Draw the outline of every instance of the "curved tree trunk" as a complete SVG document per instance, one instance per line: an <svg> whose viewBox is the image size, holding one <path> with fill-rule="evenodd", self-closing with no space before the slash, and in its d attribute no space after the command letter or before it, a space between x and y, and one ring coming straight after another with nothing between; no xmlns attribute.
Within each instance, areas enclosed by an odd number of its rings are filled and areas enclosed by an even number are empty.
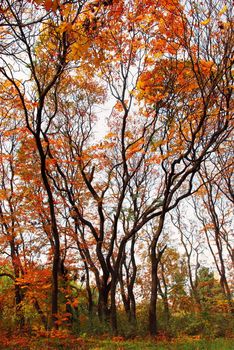
<svg viewBox="0 0 234 350"><path fill-rule="evenodd" d="M157 333L157 313L156 309L157 303L158 281L157 270L158 272L158 265L160 260L163 253L166 248L166 246L160 251L156 254L156 249L159 237L162 231L165 217L165 213L163 213L160 217L157 231L156 232L151 243L150 250L151 272L151 291L149 309L149 327L148 325L149 332L151 336L155 336Z"/></svg>

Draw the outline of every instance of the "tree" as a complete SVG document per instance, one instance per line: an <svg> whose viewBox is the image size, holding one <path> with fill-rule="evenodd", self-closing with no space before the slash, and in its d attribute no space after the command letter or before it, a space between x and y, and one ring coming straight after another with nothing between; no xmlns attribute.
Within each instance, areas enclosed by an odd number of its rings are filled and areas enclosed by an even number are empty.
<svg viewBox="0 0 234 350"><path fill-rule="evenodd" d="M92 309L89 278L95 278L98 291L98 312L101 320L110 320L113 333L118 332L116 297L118 283L122 288L122 294L126 306L131 305L131 318L135 313L133 287L136 275L135 242L147 224L154 220L155 228L150 237L151 291L149 310L149 329L151 336L157 333L156 306L158 287L158 268L163 249L158 250L158 244L169 212L176 207L180 201L196 192L200 185L196 177L203 164L231 134L232 82L231 69L232 33L229 7L222 8L222 3L206 3L196 6L191 2L185 7L178 1L168 2L160 1L156 10L154 1L50 1L17 2L6 0L1 5L2 28L1 61L1 76L5 85L13 89L12 103L20 113L22 125L27 129L28 139L21 146L30 145L36 150L33 155L24 151L24 156L30 155L30 164L37 160L39 167L34 169L40 178L37 190L41 196L36 215L51 246L52 266L52 288L51 305L52 323L55 328L59 311L59 282L63 287L69 279L69 254L74 243L80 264L85 266L90 309ZM102 141L96 141L93 136L95 121L95 105L104 103L105 95L112 96L113 108L108 120L109 132ZM126 271L127 250L131 246L129 261L132 267L131 276L123 273L124 265ZM30 195L35 194L34 181L31 168ZM123 276L126 277L128 296L125 295ZM210 18L203 18L200 13L208 13ZM25 72L19 76L17 69Z"/></svg>
<svg viewBox="0 0 234 350"><path fill-rule="evenodd" d="M192 297L194 302L194 311L196 312L201 311L201 304L198 291L198 272L201 265L200 257L203 252L202 246L204 250L204 243L201 238L199 234L197 224L188 219L183 221L182 217L182 213L186 210L179 206L174 210L176 211L171 213L171 218L172 222L180 235L180 239L184 250L185 260L187 268L188 279ZM191 204L187 202L187 206L184 202L187 208Z"/></svg>
<svg viewBox="0 0 234 350"><path fill-rule="evenodd" d="M194 197L193 203L197 217L202 225L202 230L204 233L218 273L220 277L220 284L226 299L229 306L229 310L233 313L233 304L231 288L231 284L228 280L228 265L231 266L233 263L233 252L231 244L231 220L230 205L225 195L220 191L220 187L216 185L215 180L214 182L210 175L214 172L208 173L212 164L204 164L201 171L204 172L202 175L200 171L200 177L203 184L203 190L200 195L202 199L202 204L199 203L199 207L196 199ZM232 263L227 264L224 260L228 260ZM203 207L203 211L199 210Z"/></svg>
<svg viewBox="0 0 234 350"><path fill-rule="evenodd" d="M164 310L164 314L167 325L169 324L171 311L175 312L177 308L181 309L181 304L183 304L186 295L185 286L185 282L187 273L187 269L184 261L176 250L172 248L167 248L161 258L159 263L158 274L158 284L159 294L163 302Z"/></svg>
<svg viewBox="0 0 234 350"><path fill-rule="evenodd" d="M24 124L30 133L35 142L40 164L40 173L48 202L49 208L49 223L53 243L52 292L52 302L51 311L53 324L56 325L56 316L58 312L58 276L61 271L60 246L60 239L53 187L48 172L48 158L50 145L49 135L53 130L53 121L57 115L57 91L62 81L62 76L69 71L68 58L72 49L76 50L75 42L76 38L67 35L64 25L67 21L72 25L80 25L79 17L86 2L77 7L76 2L57 5L51 2L34 2L37 4L29 4L27 0L19 3L5 0L1 5L1 13L3 24L2 34L4 39L1 45L1 74L9 85L14 91L15 95L14 99L18 101L18 107L24 118ZM41 3L47 11L35 10ZM18 69L23 72L19 78L17 74Z"/></svg>

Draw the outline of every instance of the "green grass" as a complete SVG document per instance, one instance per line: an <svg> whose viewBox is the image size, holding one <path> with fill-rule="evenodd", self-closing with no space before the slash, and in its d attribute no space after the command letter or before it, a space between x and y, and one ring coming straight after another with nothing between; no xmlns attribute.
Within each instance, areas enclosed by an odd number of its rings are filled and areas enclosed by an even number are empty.
<svg viewBox="0 0 234 350"><path fill-rule="evenodd" d="M108 350L106 349L113 350L149 350L153 349L158 350L214 350L234 350L234 344L233 340L223 339L216 339L212 341L202 340L197 340L184 342L182 341L179 342L177 341L165 343L159 343L147 341L126 341L122 342L104 341L100 341L95 343L91 345L90 349L101 350Z"/></svg>
<svg viewBox="0 0 234 350"><path fill-rule="evenodd" d="M45 339L38 339L32 342L28 346L14 345L6 347L7 346L2 347L0 344L0 350L70 350L132 350L204 350L234 350L234 342L232 339L196 340L176 340L169 342L159 342L147 340L114 341L109 339L103 340L92 338L88 338L86 339L80 339L73 343L73 345L69 344L69 340L60 341L55 339L49 341Z"/></svg>

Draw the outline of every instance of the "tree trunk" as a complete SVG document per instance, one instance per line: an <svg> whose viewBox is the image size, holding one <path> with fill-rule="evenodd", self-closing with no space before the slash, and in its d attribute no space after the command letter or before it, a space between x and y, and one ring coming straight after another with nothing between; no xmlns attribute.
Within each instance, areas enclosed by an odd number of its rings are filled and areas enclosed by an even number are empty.
<svg viewBox="0 0 234 350"><path fill-rule="evenodd" d="M35 299L33 302L35 308L40 316L42 323L47 331L48 328L48 323L46 317L41 309L39 304L37 300Z"/></svg>
<svg viewBox="0 0 234 350"><path fill-rule="evenodd" d="M130 323L131 323L135 324L137 320L136 317L136 306L135 297L133 291L133 289L130 289L129 291L130 307L129 319Z"/></svg>
<svg viewBox="0 0 234 350"><path fill-rule="evenodd" d="M91 289L90 284L89 272L87 264L85 262L86 278L86 287L88 302L88 310L89 316L92 320L93 308L93 298Z"/></svg>
<svg viewBox="0 0 234 350"><path fill-rule="evenodd" d="M151 247L151 292L149 310L149 332L151 336L155 336L157 333L157 319L156 314L157 294L157 275L158 261L156 255L155 249L157 244L153 244Z"/></svg>
<svg viewBox="0 0 234 350"><path fill-rule="evenodd" d="M117 317L116 298L116 294L117 276L114 274L112 274L111 289L111 302L110 315L111 327L113 335L117 335L118 334Z"/></svg>
<svg viewBox="0 0 234 350"><path fill-rule="evenodd" d="M166 248L166 246L160 251L159 252L157 257L156 251L157 243L160 235L162 231L165 217L165 211L160 217L157 231L155 233L151 243L150 249L151 271L151 291L149 309L149 327L148 325L149 332L151 336L155 336L157 333L157 315L156 311L157 299L158 277L157 275L158 265L160 260L163 253Z"/></svg>
<svg viewBox="0 0 234 350"><path fill-rule="evenodd" d="M170 312L169 307L168 300L166 296L165 296L161 299L163 300L164 312L165 318L168 326L170 319Z"/></svg>
<svg viewBox="0 0 234 350"><path fill-rule="evenodd" d="M56 249L56 251L54 254L53 260L52 275L52 296L51 305L52 319L52 323L53 327L58 328L58 326L56 322L57 321L58 305L58 275L59 257L59 253Z"/></svg>
<svg viewBox="0 0 234 350"><path fill-rule="evenodd" d="M15 283L14 290L15 288L15 295L16 311L16 315L19 321L20 330L21 328L22 330L25 324L25 320L24 315L22 311L22 304L23 298L21 286L19 284ZM15 282L20 276L20 271L21 263L17 253L17 249L15 244L14 239L10 242L11 252L11 258L14 271L15 278ZM21 273L23 274L23 272L21 269Z"/></svg>
<svg viewBox="0 0 234 350"><path fill-rule="evenodd" d="M99 292L98 303L98 314L100 322L107 322L109 318L108 298L110 288L108 284L103 284L102 282L102 285L98 292Z"/></svg>

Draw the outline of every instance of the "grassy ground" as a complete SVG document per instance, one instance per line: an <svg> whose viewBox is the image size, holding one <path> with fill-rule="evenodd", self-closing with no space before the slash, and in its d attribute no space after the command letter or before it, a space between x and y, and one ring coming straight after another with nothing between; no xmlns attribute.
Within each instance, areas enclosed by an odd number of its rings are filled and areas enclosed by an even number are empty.
<svg viewBox="0 0 234 350"><path fill-rule="evenodd" d="M39 338L31 340L24 338L20 338L13 340L9 340L9 343L2 344L2 346L0 341L0 350L86 350L90 349L95 350L151 350L160 350L234 350L234 339L218 339L210 340L189 338L187 339L178 339L168 342L163 342L146 339L126 341L120 338L103 340L93 338L59 339L53 338L47 339Z"/></svg>
<svg viewBox="0 0 234 350"><path fill-rule="evenodd" d="M172 350L176 349L181 350L234 350L234 345L233 341L225 339L217 339L212 341L200 340L190 340L185 342L181 341L176 341L165 343L155 342L151 341L139 341L135 342L133 341L119 342L119 343L107 341L103 341L95 345L93 349L98 350L105 350L109 349L124 350L149 350L153 349L158 350Z"/></svg>

